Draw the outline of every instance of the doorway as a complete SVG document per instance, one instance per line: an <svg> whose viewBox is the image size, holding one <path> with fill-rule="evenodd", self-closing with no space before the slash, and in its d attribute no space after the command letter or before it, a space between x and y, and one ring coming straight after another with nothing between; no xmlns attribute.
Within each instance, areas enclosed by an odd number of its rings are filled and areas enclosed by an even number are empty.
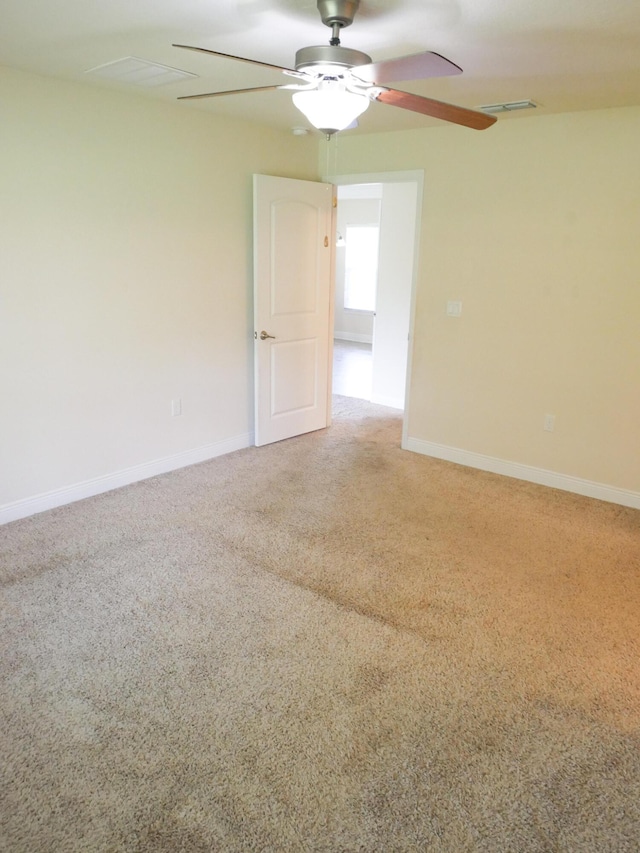
<svg viewBox="0 0 640 853"><path fill-rule="evenodd" d="M337 186L337 203L335 266L333 390L335 394L363 399L371 401L373 394L373 339L377 293L381 202L383 188L381 183L369 183Z"/></svg>
<svg viewBox="0 0 640 853"><path fill-rule="evenodd" d="M334 329L333 389L335 394L357 397L405 411L410 361L410 341L412 329L414 281L417 267L417 252L423 176L421 171L370 175L335 176L329 179L337 186L337 212ZM369 240L369 257L364 258L362 275L351 268L358 253L350 249ZM371 232L377 228L377 263L372 265ZM371 284L372 266L375 267L375 293L371 302Z"/></svg>
<svg viewBox="0 0 640 853"><path fill-rule="evenodd" d="M334 338L333 351L333 393L337 395L372 401L372 344Z"/></svg>

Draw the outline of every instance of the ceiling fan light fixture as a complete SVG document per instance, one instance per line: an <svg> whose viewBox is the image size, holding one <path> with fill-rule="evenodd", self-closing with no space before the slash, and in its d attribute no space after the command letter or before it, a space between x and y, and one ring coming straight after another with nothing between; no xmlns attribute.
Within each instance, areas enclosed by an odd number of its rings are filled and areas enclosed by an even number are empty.
<svg viewBox="0 0 640 853"><path fill-rule="evenodd" d="M296 78L297 83L241 88L184 96L179 99L198 99L278 89L296 90L292 102L305 116L311 124L329 137L338 131L357 126L357 119L373 101L478 130L486 129L496 122L496 116L488 114L492 106L474 110L388 87L386 83L398 80L415 80L463 73L459 66L437 53L427 51L384 61L372 62L371 57L357 50L341 47L340 30L351 24L360 0L316 0L322 21L333 30L329 45L304 47L297 51L294 69L196 46L174 44L175 47L196 51L229 60L236 60L279 71L288 76Z"/></svg>
<svg viewBox="0 0 640 853"><path fill-rule="evenodd" d="M312 125L328 135L347 128L368 108L370 101L368 95L350 92L341 85L333 86L325 84L319 88L295 92L292 97L294 105L305 115Z"/></svg>

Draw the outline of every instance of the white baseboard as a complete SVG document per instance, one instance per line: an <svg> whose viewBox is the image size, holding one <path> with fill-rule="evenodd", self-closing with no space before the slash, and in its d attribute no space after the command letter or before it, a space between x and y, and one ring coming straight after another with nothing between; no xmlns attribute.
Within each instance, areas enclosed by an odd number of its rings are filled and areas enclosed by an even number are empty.
<svg viewBox="0 0 640 853"><path fill-rule="evenodd" d="M640 493L590 481L575 477L504 460L431 442L409 437L403 445L404 449L458 464L542 485L633 508L640 509Z"/></svg>
<svg viewBox="0 0 640 853"><path fill-rule="evenodd" d="M245 434L128 468L123 470L24 499L0 507L0 525L93 496L155 476L205 461L241 449L252 446L254 442L252 434Z"/></svg>
<svg viewBox="0 0 640 853"><path fill-rule="evenodd" d="M372 344L373 339L372 335L368 335L355 333L334 331L333 335L334 339L353 342Z"/></svg>
<svg viewBox="0 0 640 853"><path fill-rule="evenodd" d="M374 395L370 398L372 403L384 406L401 410L404 410L404 400L399 398L393 398L376 395Z"/></svg>

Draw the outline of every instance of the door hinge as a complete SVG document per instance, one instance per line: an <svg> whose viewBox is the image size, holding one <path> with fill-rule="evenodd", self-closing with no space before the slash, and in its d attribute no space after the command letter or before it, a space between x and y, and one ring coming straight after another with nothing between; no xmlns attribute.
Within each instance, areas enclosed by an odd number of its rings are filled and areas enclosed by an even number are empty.
<svg viewBox="0 0 640 853"><path fill-rule="evenodd" d="M324 241L324 246L325 248L329 246L329 240L328 236L325 236Z"/></svg>

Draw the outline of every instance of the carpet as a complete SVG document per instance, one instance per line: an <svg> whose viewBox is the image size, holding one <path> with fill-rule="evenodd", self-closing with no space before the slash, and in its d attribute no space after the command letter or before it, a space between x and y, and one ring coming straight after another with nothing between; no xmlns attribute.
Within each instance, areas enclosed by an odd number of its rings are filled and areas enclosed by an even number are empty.
<svg viewBox="0 0 640 853"><path fill-rule="evenodd" d="M640 850L640 512L401 451L401 420L395 410L337 397L332 427L287 441L238 452L7 525L0 529L2 753L0 849L4 851L154 851L431 851L439 853Z"/></svg>

